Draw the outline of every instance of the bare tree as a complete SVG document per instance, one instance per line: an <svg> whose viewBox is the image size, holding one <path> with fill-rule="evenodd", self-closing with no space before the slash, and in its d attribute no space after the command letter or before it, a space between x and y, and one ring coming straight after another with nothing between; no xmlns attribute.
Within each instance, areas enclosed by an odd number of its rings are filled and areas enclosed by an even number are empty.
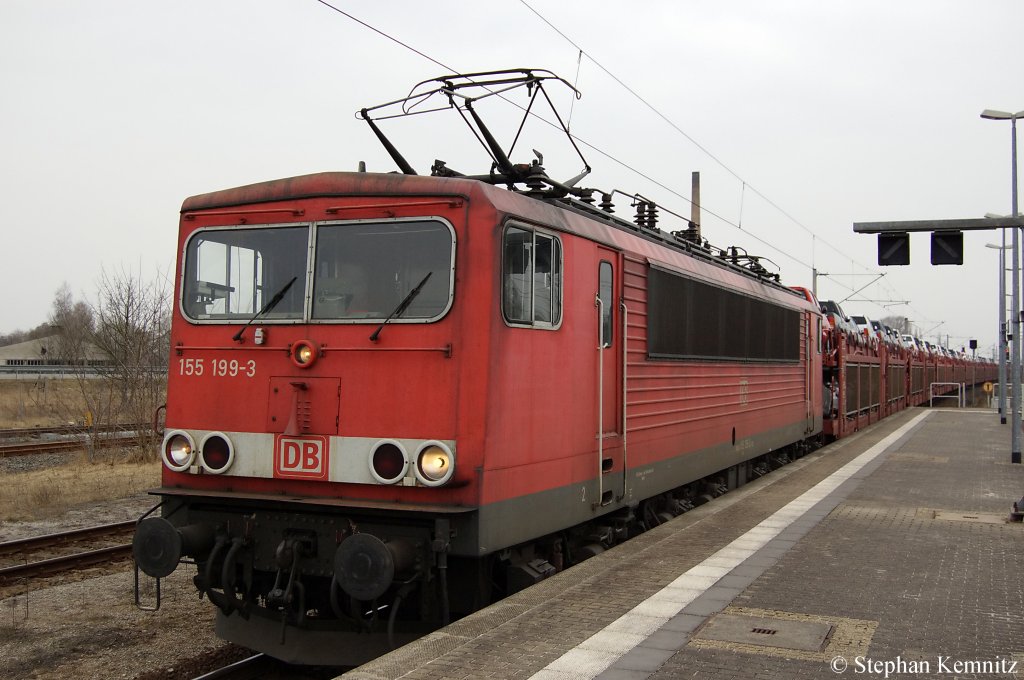
<svg viewBox="0 0 1024 680"><path fill-rule="evenodd" d="M89 305L82 301L74 301L70 288L66 282L57 290L48 320L49 324L57 333L55 345L56 358L61 364L74 365L86 365L90 354L89 341L95 330L93 315Z"/></svg>
<svg viewBox="0 0 1024 680"><path fill-rule="evenodd" d="M62 358L77 365L76 376L79 387L80 402L64 405L67 420L82 421L84 408L84 428L90 440L90 460L94 457L97 443L116 425L124 423L140 424L140 434L153 433L145 424L151 423L157 408L165 402L169 344L170 302L169 285L164 275L148 282L139 275L123 268L115 272L103 270L97 284L97 300L93 303L75 302L66 284L59 289L54 299L50 322L59 327L58 350ZM148 438L141 441L139 451L152 455L156 449L155 443Z"/></svg>
<svg viewBox="0 0 1024 680"><path fill-rule="evenodd" d="M28 339L28 335L26 331L18 330L13 331L0 335L0 347L17 344Z"/></svg>
<svg viewBox="0 0 1024 680"><path fill-rule="evenodd" d="M16 344L34 339L46 337L53 334L53 329L49 323L44 323L35 327L28 331L19 330L15 330L5 334L0 334L0 347Z"/></svg>
<svg viewBox="0 0 1024 680"><path fill-rule="evenodd" d="M887 325L896 330L902 334L908 333L912 333L910 320L903 316L888 316L881 319L880 323Z"/></svg>
<svg viewBox="0 0 1024 680"><path fill-rule="evenodd" d="M98 300L91 310L96 324L90 340L111 362L101 371L105 385L103 404L97 403L105 420L109 425L117 422L150 423L158 407L165 402L170 330L170 298L168 281L163 275L148 283L139 276L123 269L117 273L102 272L98 285Z"/></svg>

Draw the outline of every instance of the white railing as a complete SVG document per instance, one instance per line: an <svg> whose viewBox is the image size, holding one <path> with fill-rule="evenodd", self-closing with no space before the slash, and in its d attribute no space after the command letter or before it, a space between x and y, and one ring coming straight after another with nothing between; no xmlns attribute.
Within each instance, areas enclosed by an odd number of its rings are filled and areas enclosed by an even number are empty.
<svg viewBox="0 0 1024 680"><path fill-rule="evenodd" d="M964 408L966 405L966 388L965 383L941 382L934 382L929 384L929 407L932 407L934 399L957 399L957 408ZM935 386L952 386L956 388L956 394L935 394Z"/></svg>

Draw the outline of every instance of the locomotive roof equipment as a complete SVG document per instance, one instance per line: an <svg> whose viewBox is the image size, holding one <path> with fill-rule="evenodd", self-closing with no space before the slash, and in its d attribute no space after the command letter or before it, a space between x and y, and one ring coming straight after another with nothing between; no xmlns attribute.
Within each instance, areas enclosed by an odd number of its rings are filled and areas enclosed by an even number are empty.
<svg viewBox="0 0 1024 680"><path fill-rule="evenodd" d="M406 97L358 110L355 117L365 120L398 167L407 175L419 174L375 122L419 114L453 110L458 113L491 158L491 168L487 174L467 175L450 168L441 160L435 160L431 168L431 176L464 178L499 185L541 200L554 201L620 227L638 231L667 245L704 258L715 257L761 280L779 283L781 274L769 272L761 261L775 263L766 257L750 255L745 249L734 246L716 249L700 235L700 229L695 222L639 194L614 189L609 191L576 186L592 169L546 91L544 83L553 82L567 86L578 100L582 94L566 80L545 69L520 68L463 74L444 75L417 83ZM531 116L539 117L532 109L539 95L543 95L558 125L585 166L579 174L563 182L551 179L543 165L543 154L534 148L535 159L530 163L513 163L510 159L526 123ZM490 97L498 97L524 111L514 139L506 152L486 125L474 104ZM633 223L613 217L614 205L611 198L617 193L627 196L636 213ZM687 225L682 229L666 233L657 228L659 209L681 219ZM524 108L506 96L518 89L526 89L530 103ZM446 103L426 108L427 103L441 98ZM594 210L595 194L602 198L598 210ZM551 127L556 124L541 118Z"/></svg>

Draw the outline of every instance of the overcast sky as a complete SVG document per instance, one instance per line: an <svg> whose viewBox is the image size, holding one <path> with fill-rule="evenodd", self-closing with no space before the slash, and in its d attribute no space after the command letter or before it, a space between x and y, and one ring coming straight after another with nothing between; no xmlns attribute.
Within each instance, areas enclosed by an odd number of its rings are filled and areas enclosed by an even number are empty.
<svg viewBox="0 0 1024 680"><path fill-rule="evenodd" d="M583 97L572 105L571 126L593 171L582 185L642 193L683 214L689 214L690 173L701 171L705 235L716 245L739 245L778 264L786 284L811 286L811 265L828 274L818 281L819 298L843 300L884 271L886 276L842 304L849 314L902 315L957 346L976 336L986 355L997 338L997 252L983 246L1000 240L998 232L966 233L964 267L931 267L927 234L913 237L910 267L877 268L875 236L852 234L854 221L969 218L1010 213L1010 124L980 119L982 109L1024 110L1024 58L1018 50L1024 29L1022 1L863 0L579 2L331 2L337 7L446 66L435 63L314 0L179 0L172 2L4 0L0 5L0 226L0 334L45 322L55 291L66 281L77 296L91 300L101 270L171 276L180 203L189 195L270 179L330 170L354 170L361 159L375 172L396 169L355 110L403 96L414 83L443 74L515 67L547 68L577 85ZM385 129L421 174L439 157L464 173L486 172L490 162L468 131L435 114L388 122ZM537 147L552 177L568 180L583 167L566 143L533 124L512 161L527 162ZM506 104L487 104L500 140L507 144L516 131ZM566 90L551 90L564 118L572 102Z"/></svg>

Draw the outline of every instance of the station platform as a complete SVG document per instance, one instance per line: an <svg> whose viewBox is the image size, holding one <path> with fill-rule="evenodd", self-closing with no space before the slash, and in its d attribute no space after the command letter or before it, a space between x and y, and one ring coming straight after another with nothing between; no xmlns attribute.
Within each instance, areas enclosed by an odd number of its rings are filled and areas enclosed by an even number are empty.
<svg viewBox="0 0 1024 680"><path fill-rule="evenodd" d="M503 678L632 680L690 678L833 678L840 676L903 678L1024 678L1024 524L1006 522L1012 503L1024 494L1024 465L1010 464L1010 432L993 410L915 409L905 411L824 448L587 561L342 676L345 680Z"/></svg>

